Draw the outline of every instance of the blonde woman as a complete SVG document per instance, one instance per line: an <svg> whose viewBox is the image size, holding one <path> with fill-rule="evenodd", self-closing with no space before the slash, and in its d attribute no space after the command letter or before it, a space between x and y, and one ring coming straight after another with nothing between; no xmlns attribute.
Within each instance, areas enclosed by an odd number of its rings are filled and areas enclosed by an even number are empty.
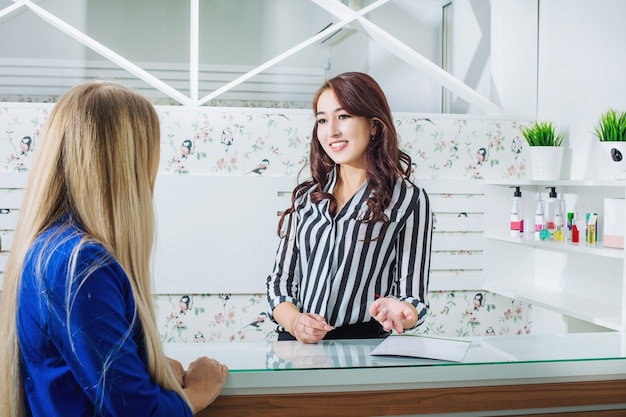
<svg viewBox="0 0 626 417"><path fill-rule="evenodd" d="M204 356L191 363L185 375L181 363L165 358L156 324L151 288L150 261L155 233L153 190L160 157L160 134L159 119L152 105L143 97L119 85L108 82L91 82L71 88L53 108L37 149L5 275L0 316L0 415L4 417L45 416L189 416L206 407L217 397L227 379L228 367Z"/></svg>

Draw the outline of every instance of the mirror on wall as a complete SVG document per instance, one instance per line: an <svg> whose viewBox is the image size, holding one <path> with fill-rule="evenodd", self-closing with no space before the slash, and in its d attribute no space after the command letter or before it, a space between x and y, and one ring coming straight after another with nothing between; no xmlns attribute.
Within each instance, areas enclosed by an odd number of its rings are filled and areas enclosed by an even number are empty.
<svg viewBox="0 0 626 417"><path fill-rule="evenodd" d="M470 100L481 95L489 97L489 2L422 0L184 0L107 0L43 0L26 5L7 0L0 0L0 36L12 42L0 42L0 100L14 102L52 102L72 85L94 77L115 79L139 89L157 104L222 106L310 108L313 94L325 79L345 71L365 71L375 77L387 93L392 109L397 112L482 112L481 107L468 104L466 90L470 90ZM444 28L444 6L449 9L447 26L459 21L469 29L454 31ZM444 59L443 49L452 54L457 44L462 46L458 59Z"/></svg>

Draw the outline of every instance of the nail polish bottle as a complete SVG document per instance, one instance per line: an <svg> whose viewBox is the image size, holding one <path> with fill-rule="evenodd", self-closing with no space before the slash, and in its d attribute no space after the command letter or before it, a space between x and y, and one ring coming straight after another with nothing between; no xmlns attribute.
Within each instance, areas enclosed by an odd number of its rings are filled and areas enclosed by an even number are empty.
<svg viewBox="0 0 626 417"><path fill-rule="evenodd" d="M571 242L574 243L578 243L579 241L579 232L576 222L577 224L577 214L578 213L574 212L571 221Z"/></svg>

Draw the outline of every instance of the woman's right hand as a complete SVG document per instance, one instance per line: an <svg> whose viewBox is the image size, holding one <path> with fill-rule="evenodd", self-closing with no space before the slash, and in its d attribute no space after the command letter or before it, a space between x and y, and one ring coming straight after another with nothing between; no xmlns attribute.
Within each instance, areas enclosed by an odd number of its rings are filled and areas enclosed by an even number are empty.
<svg viewBox="0 0 626 417"><path fill-rule="evenodd" d="M189 366L184 378L184 391L192 406L192 411L194 415L201 410L205 408L215 400L221 391L225 383L228 373L228 367L214 359L203 356L192 362Z"/></svg>
<svg viewBox="0 0 626 417"><path fill-rule="evenodd" d="M291 334L299 341L303 343L316 343L323 339L329 331L333 330L333 327L327 323L323 316L311 313L300 313L295 316L291 326Z"/></svg>

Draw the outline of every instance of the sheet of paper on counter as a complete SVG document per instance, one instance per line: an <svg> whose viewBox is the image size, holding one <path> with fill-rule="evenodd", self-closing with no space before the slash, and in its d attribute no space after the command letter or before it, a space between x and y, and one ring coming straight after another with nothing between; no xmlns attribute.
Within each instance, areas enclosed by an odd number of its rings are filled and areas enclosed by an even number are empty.
<svg viewBox="0 0 626 417"><path fill-rule="evenodd" d="M419 335L391 335L378 345L371 353L371 355L378 356L401 356L425 358L448 361L458 362L462 361L471 343L470 340L453 339Z"/></svg>

